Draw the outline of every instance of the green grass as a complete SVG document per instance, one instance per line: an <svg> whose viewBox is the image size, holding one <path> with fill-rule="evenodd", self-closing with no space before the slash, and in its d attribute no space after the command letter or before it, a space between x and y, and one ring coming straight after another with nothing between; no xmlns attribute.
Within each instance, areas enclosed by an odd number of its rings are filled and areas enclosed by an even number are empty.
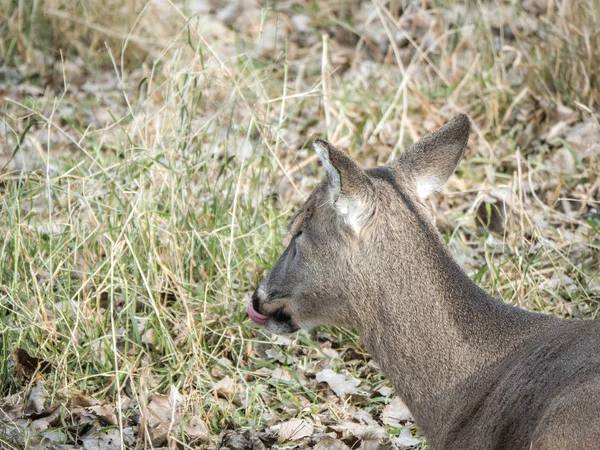
<svg viewBox="0 0 600 450"><path fill-rule="evenodd" d="M574 171L560 176L551 159L561 144L549 143L544 136L560 120L555 111L562 104L574 110L572 124L598 119L599 83L596 67L600 45L598 2L555 2L551 12L536 18L512 3L502 3L502 10L535 21L539 30L509 41L484 18L485 3L472 2L475 13L458 25L442 20L454 3L441 1L423 13L437 18L436 46L393 46L379 54L352 8L339 2L321 8L314 2L298 2L293 12L312 19L312 44L304 49L286 14L267 8L228 27L203 13L192 17L188 3L161 9L135 1L115 0L104 10L56 0L41 2L0 0L0 61L3 68L28 68L18 86L11 86L0 102L0 156L15 156L0 174L0 398L26 393L31 386L18 377L9 355L18 347L54 365L46 384L52 402L68 407L70 396L81 392L116 404L119 393L140 403L122 411L129 418L141 411L153 392L169 393L173 386L185 396L184 417L201 416L213 435L244 427L260 429L289 418L344 419L341 403L316 385L310 374L331 364L338 371L348 370L360 380L366 393L386 384L351 331L325 329L293 337L291 345L278 345L245 319L247 297L284 248L287 217L323 176L308 145L316 137L329 136L366 167L387 162L391 156L459 111L470 113L477 126L465 159L444 194L436 194L431 202L449 244L463 265L487 290L513 304L563 316L596 318L600 297L599 152L577 153ZM491 234L474 222L477 202L504 189L510 192L502 234ZM349 401L377 418L387 399L375 393ZM242 389L239 399L216 394L212 386L227 376ZM399 20L397 1L379 12L394 33ZM270 25L287 38L254 51ZM324 71L321 33L332 33ZM272 379L275 368L290 371L291 381ZM181 430L173 430L173 438L192 445ZM427 25L412 36L416 45L427 31ZM42 93L30 94L26 86L38 86ZM565 212L564 198L574 204Z"/></svg>

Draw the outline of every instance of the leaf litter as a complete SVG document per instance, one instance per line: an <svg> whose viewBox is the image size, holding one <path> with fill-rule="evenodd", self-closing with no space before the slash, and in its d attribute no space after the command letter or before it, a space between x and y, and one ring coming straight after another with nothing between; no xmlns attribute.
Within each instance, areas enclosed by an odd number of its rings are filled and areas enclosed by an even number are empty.
<svg viewBox="0 0 600 450"><path fill-rule="evenodd" d="M452 228L446 234L463 267L471 272L529 307L542 304L545 311L570 316L595 317L600 296L597 277L589 279L590 292L583 303L572 300L583 291L580 273L555 270L554 256L598 265L597 253L590 253L590 231L598 226L598 171L600 131L596 117L572 102L567 106L534 93L518 46L549 38L545 30L547 1L524 1L522 11L505 4L481 4L479 12L458 4L448 9L430 7L432 2L404 2L394 14L401 29L390 38L372 2L349 2L312 11L287 1L273 5L276 15L271 17L256 2L230 1L223 5L210 0L190 2L191 13L204 14L203 33L221 59L210 58L202 75L220 82L203 92L206 100L193 128L214 134L214 142L225 141L229 128L213 123L218 108L231 94L223 87L232 82L218 71L224 61L236 60L243 51L261 64L273 58L275 79L282 73L283 61L272 55L286 55L285 65L295 70L296 80L287 87L295 94L308 92L305 98L286 100L301 112L289 124L268 130L261 139L283 140L278 156L294 173L272 190L264 183L265 197L275 195L286 209L300 201L319 180L310 165L294 170L311 155L304 147L306 140L329 131L342 146L361 141L356 150L366 167L378 164L425 130L432 130L455 111L446 107L457 100L460 107L476 103L491 90L470 79L477 92L438 96L435 91L417 99L415 79L427 80L437 76L428 59L438 57L435 42L443 37L440 21L471 34L483 16L491 29L491 46L509 74L510 82L504 88L524 92L499 107L491 96L484 99L506 113L505 117L474 117L477 128L489 142L472 138L467 173L450 181L446 195L432 199L440 229L445 221ZM252 342L244 358L232 351L210 361L209 378L194 379L183 387L171 384L165 373L148 376L146 391L128 382L122 392L89 393L83 388L75 392L71 380L55 393L53 386L63 382L64 360L58 356L47 361L19 347L12 352L12 393L0 401L0 434L17 447L26 441L36 447L101 449L176 446L180 440L197 447L244 449L277 448L403 448L423 445L406 407L381 380L378 368L364 356L352 354L338 336L320 330L317 349L295 338L275 337L268 343ZM120 144L139 132L165 140L160 146L173 145L159 111L166 106L150 92L140 95L149 75L144 64L126 73L127 81L117 79L112 68L92 70L79 55L48 65L48 56L35 48L24 63L0 69L0 108L4 114L0 128L0 174L59 174L60 162L93 148L122 157ZM335 115L339 129L325 129L321 103L308 101L320 79L322 34L328 35L333 78L348 92L336 91L329 99L329 113ZM124 311L131 299L103 297L101 309L66 301L58 308L48 308L44 324L56 334L61 317L104 316ZM482 272L492 258L542 254L542 265L531 265L531 294L511 291L517 270L503 265L495 274ZM399 104L374 101L394 80L387 72L399 73L395 58L413 70L407 89L416 93L411 102L428 106L423 110L410 105L404 120ZM160 39L177 34L167 25L177 15L165 2L155 2L163 21L142 21L131 37L147 53ZM24 205L30 231L48 232L48 224L74 226L58 212L50 216L47 202L38 199ZM154 304L139 302L135 320L146 352L155 352L160 344L151 316ZM462 42L462 53L453 54L445 76L483 71L477 48ZM161 312L184 316L182 300L157 288ZM114 355L105 342L96 339L85 357L107 364ZM245 415L252 402L264 403L269 412L256 422ZM123 355L135 333L119 328L116 350ZM201 394L210 396L210 413L193 407L202 402L194 391L202 384L211 386ZM474 241L469 229L477 225L491 233L483 243ZM143 101L146 94L151 101L131 119L129 101ZM279 124L279 111L265 110L261 122ZM55 275L38 271L37 284L49 288ZM163 75L180 74L176 63L155 66ZM215 144L215 158L235 156L235 150ZM278 394L291 389L295 400L279 405ZM103 180L90 190L92 201L100 202ZM524 253L510 236L523 236L530 245ZM172 340L185 343L186 335L174 326ZM243 122L242 107L232 111L233 121ZM390 112L384 125L375 121L387 107ZM51 132L45 118L53 117L53 128L69 132ZM258 147L244 143L249 158ZM35 109L36 114L16 107L15 102ZM156 31L156 37L140 35L142 30ZM56 95L63 95L63 103L55 109ZM140 350L129 347L130 357L136 358ZM89 217L81 223L97 224L97 218ZM232 418L239 410L246 423ZM215 320L202 308L202 319ZM256 94L267 106L273 100ZM239 336L223 335L225 341ZM174 234L167 225L165 235Z"/></svg>

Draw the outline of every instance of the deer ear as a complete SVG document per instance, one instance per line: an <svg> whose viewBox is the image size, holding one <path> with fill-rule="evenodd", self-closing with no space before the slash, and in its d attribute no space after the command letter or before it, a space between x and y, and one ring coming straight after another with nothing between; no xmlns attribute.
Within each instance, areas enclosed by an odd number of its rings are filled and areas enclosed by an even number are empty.
<svg viewBox="0 0 600 450"><path fill-rule="evenodd" d="M434 191L442 187L455 170L463 154L468 140L471 127L471 120L466 114L460 114L440 128L423 138L398 157L390 166L398 176L405 176L409 174L415 183L415 191L421 199L425 199Z"/></svg>
<svg viewBox="0 0 600 450"><path fill-rule="evenodd" d="M373 190L373 186L366 173L357 166L355 162L342 151L326 141L318 139L314 142L314 147L320 161L326 171L330 191L334 205L349 226L357 232L364 227L370 216L371 207L369 202L367 201Z"/></svg>

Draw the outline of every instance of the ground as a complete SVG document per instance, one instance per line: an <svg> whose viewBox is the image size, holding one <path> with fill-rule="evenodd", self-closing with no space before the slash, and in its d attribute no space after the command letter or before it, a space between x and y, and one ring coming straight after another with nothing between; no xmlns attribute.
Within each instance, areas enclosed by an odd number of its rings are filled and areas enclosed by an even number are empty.
<svg viewBox="0 0 600 450"><path fill-rule="evenodd" d="M560 316L593 319L600 313L600 128L598 109L600 98L600 6L597 0L453 1L437 0L264 1L242 0L108 0L104 2L0 0L0 448L256 448L427 448L416 426L352 330L321 328L284 338L267 335L245 317L250 293L278 256L285 244L287 219L323 176L310 143L318 137L330 139L366 168L385 163L412 143L462 111L472 116L474 128L464 160L443 191L429 200L439 227L458 262L477 283L509 304Z"/></svg>

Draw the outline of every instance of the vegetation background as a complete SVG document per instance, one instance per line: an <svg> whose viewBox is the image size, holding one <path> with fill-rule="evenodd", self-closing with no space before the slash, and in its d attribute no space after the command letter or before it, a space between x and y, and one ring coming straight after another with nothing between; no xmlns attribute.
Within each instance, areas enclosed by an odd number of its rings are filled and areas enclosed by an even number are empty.
<svg viewBox="0 0 600 450"><path fill-rule="evenodd" d="M318 136L332 140L367 168L387 162L413 142L462 111L472 116L475 128L464 161L443 192L430 199L440 229L462 267L487 290L512 305L563 316L595 319L600 304L600 69L600 2L596 0L455 1L445 0L227 0L106 0L101 2L66 0L0 0L0 448L255 448L426 448L413 422L351 330L322 329L285 338L269 336L246 320L245 309L250 293L284 247L287 217L323 176L309 144Z"/></svg>

